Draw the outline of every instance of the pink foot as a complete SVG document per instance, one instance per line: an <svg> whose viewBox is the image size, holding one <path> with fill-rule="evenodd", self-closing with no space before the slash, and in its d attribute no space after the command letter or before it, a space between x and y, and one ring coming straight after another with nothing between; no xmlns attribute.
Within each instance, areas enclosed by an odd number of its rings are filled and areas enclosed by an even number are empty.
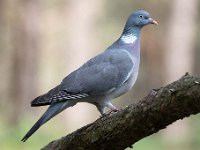
<svg viewBox="0 0 200 150"><path fill-rule="evenodd" d="M114 109L111 109L111 110L103 114L104 116L109 115L113 114L111 113L115 113L121 110L117 108Z"/></svg>

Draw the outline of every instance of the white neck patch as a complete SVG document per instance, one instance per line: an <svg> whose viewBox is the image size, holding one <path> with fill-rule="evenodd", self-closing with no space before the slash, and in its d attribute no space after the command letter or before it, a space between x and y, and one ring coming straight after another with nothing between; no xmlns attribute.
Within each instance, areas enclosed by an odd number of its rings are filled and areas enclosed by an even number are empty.
<svg viewBox="0 0 200 150"><path fill-rule="evenodd" d="M121 38L122 41L127 44L134 44L136 42L137 38L135 35L131 34L126 34L128 35L123 35Z"/></svg>

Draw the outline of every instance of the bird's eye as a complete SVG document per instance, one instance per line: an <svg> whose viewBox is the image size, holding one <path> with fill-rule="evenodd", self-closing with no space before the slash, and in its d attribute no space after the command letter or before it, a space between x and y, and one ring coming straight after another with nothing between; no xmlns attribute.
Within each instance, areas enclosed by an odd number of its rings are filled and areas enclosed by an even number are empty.
<svg viewBox="0 0 200 150"><path fill-rule="evenodd" d="M141 15L138 16L141 18L143 18L143 16Z"/></svg>

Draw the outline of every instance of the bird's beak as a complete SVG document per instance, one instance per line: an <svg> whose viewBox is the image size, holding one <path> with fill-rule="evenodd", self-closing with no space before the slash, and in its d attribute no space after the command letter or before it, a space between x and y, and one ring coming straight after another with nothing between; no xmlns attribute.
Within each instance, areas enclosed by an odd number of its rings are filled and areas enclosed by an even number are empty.
<svg viewBox="0 0 200 150"><path fill-rule="evenodd" d="M150 17L149 21L151 24L158 25L158 22L155 20L151 18Z"/></svg>

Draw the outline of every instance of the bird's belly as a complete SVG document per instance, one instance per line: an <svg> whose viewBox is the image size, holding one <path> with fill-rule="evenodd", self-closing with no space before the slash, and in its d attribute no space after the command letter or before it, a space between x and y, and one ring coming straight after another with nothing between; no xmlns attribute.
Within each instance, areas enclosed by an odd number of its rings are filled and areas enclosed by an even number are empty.
<svg viewBox="0 0 200 150"><path fill-rule="evenodd" d="M127 81L111 93L108 95L110 95L110 99L113 99L122 95L129 91L133 86L135 83L137 79L138 73L138 71L136 72L131 76L130 77Z"/></svg>

